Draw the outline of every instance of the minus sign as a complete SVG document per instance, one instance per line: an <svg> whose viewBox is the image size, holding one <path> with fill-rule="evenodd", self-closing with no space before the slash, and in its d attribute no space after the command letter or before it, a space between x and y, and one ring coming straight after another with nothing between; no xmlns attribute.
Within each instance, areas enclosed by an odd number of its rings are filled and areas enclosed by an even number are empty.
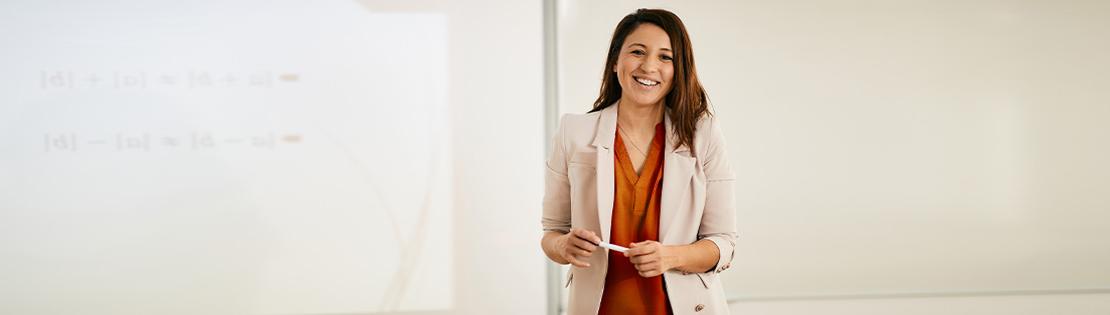
<svg viewBox="0 0 1110 315"><path fill-rule="evenodd" d="M241 143L244 141L241 139L227 139L223 142L228 143Z"/></svg>
<svg viewBox="0 0 1110 315"><path fill-rule="evenodd" d="M90 144L104 144L108 143L104 140L91 140L86 143Z"/></svg>

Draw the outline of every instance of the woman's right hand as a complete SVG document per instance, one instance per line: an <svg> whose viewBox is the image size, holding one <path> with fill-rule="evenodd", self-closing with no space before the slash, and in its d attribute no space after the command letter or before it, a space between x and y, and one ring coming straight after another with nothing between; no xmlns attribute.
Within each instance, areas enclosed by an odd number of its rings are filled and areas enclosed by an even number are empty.
<svg viewBox="0 0 1110 315"><path fill-rule="evenodd" d="M597 246L594 244L599 244L600 239L593 231L577 228L572 228L569 233L565 234L558 239L557 244L557 251L564 260L575 266L584 268L591 266L588 262L588 257L592 255Z"/></svg>

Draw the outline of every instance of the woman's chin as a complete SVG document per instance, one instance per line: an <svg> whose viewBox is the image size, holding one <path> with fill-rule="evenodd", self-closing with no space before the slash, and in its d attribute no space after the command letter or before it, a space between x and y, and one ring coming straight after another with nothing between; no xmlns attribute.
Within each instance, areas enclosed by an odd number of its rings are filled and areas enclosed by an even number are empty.
<svg viewBox="0 0 1110 315"><path fill-rule="evenodd" d="M627 94L621 99L627 100L634 104L641 105L653 105L659 103L662 99L662 95L655 95L655 93L647 94L647 95L639 93L632 93L631 95Z"/></svg>

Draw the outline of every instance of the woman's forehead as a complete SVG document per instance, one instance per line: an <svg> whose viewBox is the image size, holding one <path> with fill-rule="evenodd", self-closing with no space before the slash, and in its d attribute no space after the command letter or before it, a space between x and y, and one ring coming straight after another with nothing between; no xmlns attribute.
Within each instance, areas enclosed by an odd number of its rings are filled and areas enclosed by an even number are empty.
<svg viewBox="0 0 1110 315"><path fill-rule="evenodd" d="M671 50L670 38L663 29L656 25L648 23L643 23L630 33L625 40L625 47L631 47L635 45L640 45L650 49L660 49Z"/></svg>

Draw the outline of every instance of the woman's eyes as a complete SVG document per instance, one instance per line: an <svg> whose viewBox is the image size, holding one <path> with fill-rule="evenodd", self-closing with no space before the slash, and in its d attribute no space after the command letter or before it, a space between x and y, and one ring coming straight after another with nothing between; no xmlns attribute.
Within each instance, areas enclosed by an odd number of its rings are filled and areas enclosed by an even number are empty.
<svg viewBox="0 0 1110 315"><path fill-rule="evenodd" d="M643 56L647 53L643 50L636 49L638 50L634 50L630 53L637 56ZM660 58L665 61L672 61L673 57L669 55L661 55Z"/></svg>

